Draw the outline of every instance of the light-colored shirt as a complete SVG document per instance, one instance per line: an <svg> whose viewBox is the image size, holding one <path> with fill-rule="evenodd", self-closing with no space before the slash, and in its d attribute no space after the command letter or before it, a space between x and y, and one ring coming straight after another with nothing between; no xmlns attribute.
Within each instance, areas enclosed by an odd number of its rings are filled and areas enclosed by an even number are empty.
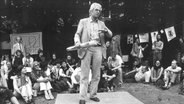
<svg viewBox="0 0 184 104"><path fill-rule="evenodd" d="M114 61L110 55L108 58L108 62L112 67L116 67L120 66L123 62L122 58L118 55L117 56L116 54L115 59Z"/></svg>
<svg viewBox="0 0 184 104"><path fill-rule="evenodd" d="M166 69L165 70L165 71L169 71L174 72L176 73L181 71L181 67L177 66L175 67L177 68L172 68L172 66L170 66Z"/></svg>
<svg viewBox="0 0 184 104"><path fill-rule="evenodd" d="M162 51L163 47L163 45L164 45L162 41L155 41L153 44L153 45L152 49L156 51Z"/></svg>
<svg viewBox="0 0 184 104"><path fill-rule="evenodd" d="M13 46L12 51L11 49L11 54L14 55L15 55L16 51L19 50L24 54L22 55L25 55L25 51L24 47L22 43L15 43Z"/></svg>
<svg viewBox="0 0 184 104"><path fill-rule="evenodd" d="M23 63L23 65L28 65L29 67L33 67L33 65L34 59L32 57L28 58L27 57L23 57L22 61Z"/></svg>
<svg viewBox="0 0 184 104"><path fill-rule="evenodd" d="M92 20L92 18L88 18L90 19L90 26L89 24L90 28L90 41L94 40L98 40L96 41L100 42L99 33L100 28L98 24L100 24L98 22L100 21L98 20Z"/></svg>
<svg viewBox="0 0 184 104"><path fill-rule="evenodd" d="M143 68L143 66L138 67L140 68L136 68L137 74L136 72L135 77L136 81L138 81L142 79L145 75L145 72L152 70L149 68L149 66L147 70Z"/></svg>
<svg viewBox="0 0 184 104"><path fill-rule="evenodd" d="M98 21L91 21L90 24L90 39L93 40L99 39L98 31L99 29L98 25Z"/></svg>

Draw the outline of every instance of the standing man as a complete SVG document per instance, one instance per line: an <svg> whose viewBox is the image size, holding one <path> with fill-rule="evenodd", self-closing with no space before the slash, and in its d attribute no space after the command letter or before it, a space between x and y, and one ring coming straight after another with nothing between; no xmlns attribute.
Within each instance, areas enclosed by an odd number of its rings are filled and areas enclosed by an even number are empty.
<svg viewBox="0 0 184 104"><path fill-rule="evenodd" d="M93 3L90 8L89 11L89 17L87 18L81 19L78 25L78 27L75 35L74 38L75 45L80 47L81 43L88 42L94 42L97 44L93 44L93 45L86 48L82 48L78 49L78 56L81 60L81 69L80 88L80 99L79 104L85 104L86 102L88 87L88 83L90 68L92 72L92 79L90 85L90 100L92 100L98 102L101 100L95 96L97 93L98 85L100 78L100 69L102 61L102 56L104 56L103 45L104 47L104 35L108 37L112 37L112 33L99 18L102 10L102 6L98 3Z"/></svg>
<svg viewBox="0 0 184 104"><path fill-rule="evenodd" d="M13 47L11 51L11 54L14 56L17 50L20 50L23 54L25 57L25 48L22 42L22 38L19 36L17 37L16 38L16 43L12 45L14 46Z"/></svg>
<svg viewBox="0 0 184 104"><path fill-rule="evenodd" d="M156 38L158 39L153 43L152 50L153 48L153 66L155 64L158 59L161 63L162 61L162 52L164 44L162 40L161 42L161 35L159 34L158 33Z"/></svg>

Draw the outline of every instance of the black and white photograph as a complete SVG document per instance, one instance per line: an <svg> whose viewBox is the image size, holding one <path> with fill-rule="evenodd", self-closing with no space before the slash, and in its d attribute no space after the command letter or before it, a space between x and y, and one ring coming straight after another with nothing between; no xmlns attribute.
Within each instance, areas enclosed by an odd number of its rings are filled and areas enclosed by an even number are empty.
<svg viewBox="0 0 184 104"><path fill-rule="evenodd" d="M184 0L0 0L0 104L184 104L184 13Z"/></svg>

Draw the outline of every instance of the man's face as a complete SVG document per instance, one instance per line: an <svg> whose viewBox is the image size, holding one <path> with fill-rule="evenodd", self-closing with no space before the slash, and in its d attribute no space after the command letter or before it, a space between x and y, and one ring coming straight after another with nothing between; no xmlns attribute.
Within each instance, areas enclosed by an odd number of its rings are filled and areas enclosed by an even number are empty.
<svg viewBox="0 0 184 104"><path fill-rule="evenodd" d="M91 16L96 17L94 18L98 18L100 15L102 10L100 8L96 8L91 11Z"/></svg>
<svg viewBox="0 0 184 104"><path fill-rule="evenodd" d="M28 53L26 53L26 57L29 57L31 55Z"/></svg>
<svg viewBox="0 0 184 104"><path fill-rule="evenodd" d="M172 68L175 69L177 65L176 62L177 61L173 61L171 64Z"/></svg>
<svg viewBox="0 0 184 104"><path fill-rule="evenodd" d="M108 40L106 43L106 47L109 47L110 46L110 42Z"/></svg>
<svg viewBox="0 0 184 104"><path fill-rule="evenodd" d="M67 56L67 60L71 60L71 56Z"/></svg>
<svg viewBox="0 0 184 104"><path fill-rule="evenodd" d="M20 56L22 54L19 52L17 52L17 55Z"/></svg>
<svg viewBox="0 0 184 104"><path fill-rule="evenodd" d="M157 38L158 40L162 38L161 37L160 35L157 35Z"/></svg>
<svg viewBox="0 0 184 104"><path fill-rule="evenodd" d="M40 51L39 56L43 56L43 52L41 52Z"/></svg>
<svg viewBox="0 0 184 104"><path fill-rule="evenodd" d="M56 59L56 55L54 53L52 57L54 59Z"/></svg>
<svg viewBox="0 0 184 104"><path fill-rule="evenodd" d="M16 37L18 38L16 39L19 44L21 42L21 38L20 37Z"/></svg>
<svg viewBox="0 0 184 104"><path fill-rule="evenodd" d="M160 61L156 61L156 66L160 66Z"/></svg>
<svg viewBox="0 0 184 104"><path fill-rule="evenodd" d="M65 62L62 62L62 67L66 67L67 66Z"/></svg>
<svg viewBox="0 0 184 104"><path fill-rule="evenodd" d="M56 65L59 69L61 67L60 63L57 63Z"/></svg>

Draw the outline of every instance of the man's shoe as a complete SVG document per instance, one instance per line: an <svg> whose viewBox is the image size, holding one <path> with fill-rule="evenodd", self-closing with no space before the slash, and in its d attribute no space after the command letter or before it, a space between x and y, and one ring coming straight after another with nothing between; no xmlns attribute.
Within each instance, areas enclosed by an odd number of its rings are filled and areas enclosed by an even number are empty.
<svg viewBox="0 0 184 104"><path fill-rule="evenodd" d="M91 98L89 99L92 100L96 102L100 102L100 99L96 97Z"/></svg>
<svg viewBox="0 0 184 104"><path fill-rule="evenodd" d="M85 100L81 100L80 99L79 104L86 104L86 101Z"/></svg>

